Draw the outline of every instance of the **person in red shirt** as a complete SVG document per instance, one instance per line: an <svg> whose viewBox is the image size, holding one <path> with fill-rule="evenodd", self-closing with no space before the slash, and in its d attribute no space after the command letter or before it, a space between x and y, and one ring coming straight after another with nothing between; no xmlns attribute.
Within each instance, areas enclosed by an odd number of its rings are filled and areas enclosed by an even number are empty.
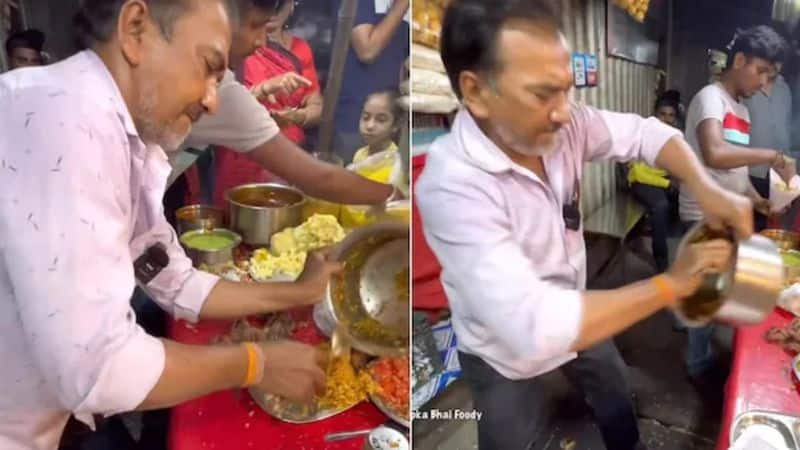
<svg viewBox="0 0 800 450"><path fill-rule="evenodd" d="M276 12L266 26L267 44L245 60L242 70L243 82L270 112L272 116L280 126L283 135L298 145L305 143L305 129L317 125L321 116L323 102L317 73L311 48L307 41L291 34L288 24L294 11L294 0L279 0L276 5ZM224 196L226 190L245 183L273 181L275 177L245 155L225 148L218 148L215 155L216 178L213 200L218 207L225 207L226 203Z"/></svg>

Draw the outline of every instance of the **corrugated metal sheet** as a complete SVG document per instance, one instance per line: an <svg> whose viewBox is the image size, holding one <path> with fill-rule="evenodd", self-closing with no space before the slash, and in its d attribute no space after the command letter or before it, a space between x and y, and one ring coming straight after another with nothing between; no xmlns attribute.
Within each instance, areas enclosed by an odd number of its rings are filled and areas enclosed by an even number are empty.
<svg viewBox="0 0 800 450"><path fill-rule="evenodd" d="M609 110L649 115L654 101L656 76L655 68L615 58L606 57L606 0L564 0L564 27L567 38L575 51L594 54L598 56L599 83L597 87L578 89L575 93L575 98L590 105ZM582 190L582 207L584 214L589 214L607 200L616 187L614 163L590 163L585 166Z"/></svg>

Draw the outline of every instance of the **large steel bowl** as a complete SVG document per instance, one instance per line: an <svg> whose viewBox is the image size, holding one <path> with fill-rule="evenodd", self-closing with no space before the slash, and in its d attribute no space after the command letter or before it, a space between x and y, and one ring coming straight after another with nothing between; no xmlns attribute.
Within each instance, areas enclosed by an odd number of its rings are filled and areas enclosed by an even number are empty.
<svg viewBox="0 0 800 450"><path fill-rule="evenodd" d="M766 237L755 234L750 239L737 243L729 268L721 273L706 275L699 289L695 294L680 302L676 309L677 316L689 326L702 326L713 320L735 326L748 325L759 323L774 309L783 286L784 274L783 261L776 245ZM687 245L716 237L728 237L709 230L704 223L697 223L684 237L679 246L678 253Z"/></svg>
<svg viewBox="0 0 800 450"><path fill-rule="evenodd" d="M408 294L409 252L409 230L407 225L397 222L381 222L355 230L333 250L331 255L334 259L344 262L344 272L331 278L325 304L335 323L343 325L343 329L355 349L368 354L378 356L396 356L408 352L409 336L409 301Z"/></svg>
<svg viewBox="0 0 800 450"><path fill-rule="evenodd" d="M256 183L238 186L226 192L226 196L229 206L229 214L230 228L241 234L245 244L256 246L269 246L272 235L288 227L294 227L302 224L303 214L303 209L306 199L303 193L295 188L275 183Z"/></svg>

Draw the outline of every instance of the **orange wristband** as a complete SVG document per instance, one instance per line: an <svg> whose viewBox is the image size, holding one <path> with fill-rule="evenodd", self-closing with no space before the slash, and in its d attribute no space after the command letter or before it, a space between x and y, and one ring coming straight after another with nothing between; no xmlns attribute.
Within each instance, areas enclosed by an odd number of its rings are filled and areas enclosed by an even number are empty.
<svg viewBox="0 0 800 450"><path fill-rule="evenodd" d="M671 304L678 300L678 297L676 293L672 283L666 276L662 275L658 275L651 279L652 283L654 284L660 295L663 299L667 301Z"/></svg>
<svg viewBox="0 0 800 450"><path fill-rule="evenodd" d="M260 382L263 377L264 361L263 353L260 347L254 343L250 342L241 343L247 353L247 370L245 379L242 387L248 387Z"/></svg>

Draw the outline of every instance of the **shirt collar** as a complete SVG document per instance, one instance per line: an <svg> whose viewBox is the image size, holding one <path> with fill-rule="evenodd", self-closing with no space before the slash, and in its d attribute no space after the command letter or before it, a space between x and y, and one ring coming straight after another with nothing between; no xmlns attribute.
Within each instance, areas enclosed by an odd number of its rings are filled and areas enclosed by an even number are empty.
<svg viewBox="0 0 800 450"><path fill-rule="evenodd" d="M83 53L87 62L88 69L98 75L99 81L103 83L105 88L110 96L109 100L113 106L124 126L126 133L131 136L139 137L139 134L117 84L107 67L100 57L93 50L85 50Z"/></svg>
<svg viewBox="0 0 800 450"><path fill-rule="evenodd" d="M484 133L479 127L472 116L466 108L462 107L458 112L453 124L453 134L467 159L473 165L489 173L501 173L511 170L515 165L511 159L493 142Z"/></svg>

